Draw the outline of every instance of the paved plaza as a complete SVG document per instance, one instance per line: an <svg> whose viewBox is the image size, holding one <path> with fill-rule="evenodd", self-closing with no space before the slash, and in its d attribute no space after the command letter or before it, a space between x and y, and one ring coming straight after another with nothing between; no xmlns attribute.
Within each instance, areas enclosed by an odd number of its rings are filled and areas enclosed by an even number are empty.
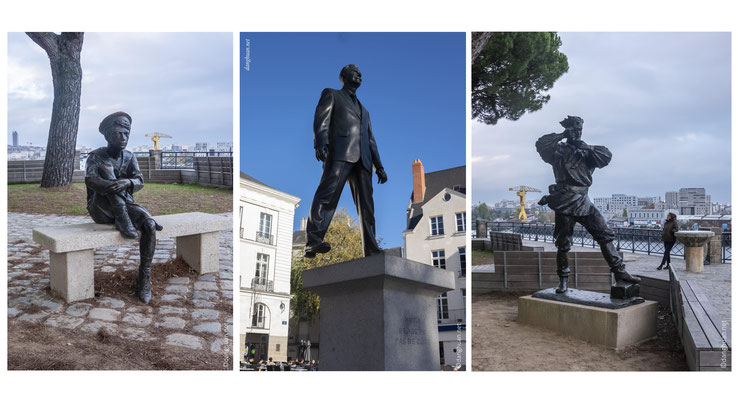
<svg viewBox="0 0 738 400"><path fill-rule="evenodd" d="M170 278L154 292L151 304L147 305L139 301L133 293L114 297L98 296L94 298L68 303L49 293L49 252L32 242L33 227L88 223L92 220L85 216L66 216L8 213L8 291L9 353L12 352L14 331L20 333L31 329L60 330L77 339L87 336L91 342L99 339L101 334L153 347L164 359L184 351L202 353L202 358L212 360L215 355L224 361L217 364L193 365L192 369L232 369L232 313L233 295L232 230L220 232L219 254L220 268L218 274L175 276ZM139 263L139 249L137 243L127 246L98 248L94 252L96 285L108 276L112 279L122 271L136 271ZM175 239L162 239L157 241L153 264L171 261L175 256ZM232 219L232 213L220 214Z"/></svg>
<svg viewBox="0 0 738 400"><path fill-rule="evenodd" d="M676 271L680 279L697 283L718 313L725 319L731 319L731 263L705 265L703 273L687 272L684 258L671 255L672 266ZM627 269L630 273L668 280L669 278L668 271L656 269L661 261L662 255L639 253L624 252L623 256ZM545 251L557 251L553 243L527 240L523 240L523 245L543 247ZM599 248L573 246L571 251L590 251L599 252Z"/></svg>

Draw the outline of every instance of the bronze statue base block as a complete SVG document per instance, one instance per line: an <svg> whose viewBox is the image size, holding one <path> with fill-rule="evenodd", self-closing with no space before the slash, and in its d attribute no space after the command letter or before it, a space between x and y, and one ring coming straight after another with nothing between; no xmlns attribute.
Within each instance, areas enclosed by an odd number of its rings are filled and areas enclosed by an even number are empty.
<svg viewBox="0 0 738 400"><path fill-rule="evenodd" d="M556 293L555 288L551 288L535 292L531 297L569 303L584 305L601 308L612 309L619 309L633 305L643 303L645 300L641 297L620 298L609 296L605 293L574 289L569 289L563 293Z"/></svg>

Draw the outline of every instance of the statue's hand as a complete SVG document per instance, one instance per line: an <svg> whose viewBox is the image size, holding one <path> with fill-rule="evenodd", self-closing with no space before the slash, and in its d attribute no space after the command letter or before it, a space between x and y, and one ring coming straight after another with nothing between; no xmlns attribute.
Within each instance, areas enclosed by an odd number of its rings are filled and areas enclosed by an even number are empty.
<svg viewBox="0 0 738 400"><path fill-rule="evenodd" d="M319 147L315 150L316 159L319 161L324 162L327 160L328 156L328 145L324 145Z"/></svg>
<svg viewBox="0 0 738 400"><path fill-rule="evenodd" d="M122 191L126 189L131 185L131 181L127 179L117 179L119 180L112 181L110 185L107 187L108 193L117 193Z"/></svg>
<svg viewBox="0 0 738 400"><path fill-rule="evenodd" d="M384 169L382 168L383 169L379 169L376 171L378 178L378 184L383 184L387 182L388 178L386 173Z"/></svg>

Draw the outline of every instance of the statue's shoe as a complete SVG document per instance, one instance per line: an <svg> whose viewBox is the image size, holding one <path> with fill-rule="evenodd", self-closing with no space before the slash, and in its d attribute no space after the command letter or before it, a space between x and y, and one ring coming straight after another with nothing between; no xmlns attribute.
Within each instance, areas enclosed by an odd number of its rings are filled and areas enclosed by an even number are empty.
<svg viewBox="0 0 738 400"><path fill-rule="evenodd" d="M623 271L614 272L614 276L616 281L616 283L631 283L635 284L641 282L641 279L637 277L630 275L627 271L623 270Z"/></svg>
<svg viewBox="0 0 738 400"><path fill-rule="evenodd" d="M568 289L568 277L566 278L560 278L560 280L559 284L556 289L556 293L565 293Z"/></svg>
<svg viewBox="0 0 738 400"><path fill-rule="evenodd" d="M143 302L148 304L152 297L150 278L150 267L148 267L147 270L142 271L140 268L136 281L136 294L139 299Z"/></svg>
<svg viewBox="0 0 738 400"><path fill-rule="evenodd" d="M143 302L147 304L149 303L152 297L152 294L151 290L145 291L142 290L140 291L137 290L137 297Z"/></svg>
<svg viewBox="0 0 738 400"><path fill-rule="evenodd" d="M316 254L321 253L326 253L330 251L331 247L329 243L327 242L321 242L320 244L313 246L307 247L306 245L304 257L309 258L314 258Z"/></svg>
<svg viewBox="0 0 738 400"><path fill-rule="evenodd" d="M120 232L122 235L123 236L129 239L132 239L139 240L140 238L137 231L134 229L132 230L121 230Z"/></svg>

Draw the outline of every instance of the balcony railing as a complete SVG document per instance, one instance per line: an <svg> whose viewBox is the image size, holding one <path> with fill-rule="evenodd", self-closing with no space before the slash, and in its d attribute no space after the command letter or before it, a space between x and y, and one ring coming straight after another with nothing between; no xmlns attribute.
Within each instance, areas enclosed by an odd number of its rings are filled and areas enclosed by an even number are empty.
<svg viewBox="0 0 738 400"><path fill-rule="evenodd" d="M258 242L264 244L273 245L274 237L274 236L268 233L257 231L255 237L256 242Z"/></svg>
<svg viewBox="0 0 738 400"><path fill-rule="evenodd" d="M268 292L274 292L274 280L269 280L258 278L253 278L251 282L251 289L255 291Z"/></svg>
<svg viewBox="0 0 738 400"><path fill-rule="evenodd" d="M466 309L446 309L445 312L441 313L440 310L437 310L438 319L438 323L443 324L448 324L465 323Z"/></svg>

